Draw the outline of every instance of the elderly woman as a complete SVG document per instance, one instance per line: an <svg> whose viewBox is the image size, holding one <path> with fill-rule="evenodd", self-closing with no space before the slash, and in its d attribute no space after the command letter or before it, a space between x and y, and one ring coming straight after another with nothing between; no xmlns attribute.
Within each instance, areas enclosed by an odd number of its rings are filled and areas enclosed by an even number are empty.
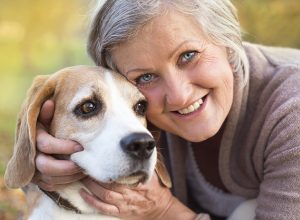
<svg viewBox="0 0 300 220"><path fill-rule="evenodd" d="M173 182L172 193L160 184L156 175L147 183L134 189L127 189L123 186L110 189L87 178L83 181L94 195L82 191L82 197L90 204L98 208L99 212L121 217L125 219L222 219L228 217L242 202L257 197L257 206L255 210L255 219L298 219L300 215L300 56L299 50L266 47L242 42L235 7L227 0L172 0L109 0L99 7L93 21L88 44L88 50L95 63L117 71L137 86L147 99L149 103L147 114L148 121L161 130L160 142ZM41 152L37 158L37 169L42 172L33 180L42 188L52 190L82 178L80 170L70 161L58 161L47 154L61 153L69 154L81 149L72 141L55 139L49 135L44 127L50 122L54 106L50 100L44 104L41 114L37 140L38 147ZM210 213L209 217L200 213Z"/></svg>

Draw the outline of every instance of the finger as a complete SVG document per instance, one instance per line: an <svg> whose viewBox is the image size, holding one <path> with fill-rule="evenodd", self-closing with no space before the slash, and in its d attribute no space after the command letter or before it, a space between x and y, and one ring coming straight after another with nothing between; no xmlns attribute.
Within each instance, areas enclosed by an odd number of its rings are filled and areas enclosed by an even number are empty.
<svg viewBox="0 0 300 220"><path fill-rule="evenodd" d="M98 198L104 202L107 203L116 205L117 204L124 202L124 198L122 194L118 192L113 191L104 187L98 182L93 181L91 178L86 178L81 181L97 198Z"/></svg>
<svg viewBox="0 0 300 220"><path fill-rule="evenodd" d="M160 181L155 171L154 173L150 179L146 182L142 183L140 183L134 188L132 189L134 190L141 191L139 192L144 191L148 191L149 189L155 187L153 188L161 187Z"/></svg>
<svg viewBox="0 0 300 220"><path fill-rule="evenodd" d="M41 175L40 177L40 181L41 181L48 184L57 185L69 184L80 180L86 177L87 175L81 172L72 175L60 176L55 176Z"/></svg>
<svg viewBox="0 0 300 220"><path fill-rule="evenodd" d="M112 216L117 216L119 215L119 211L118 207L114 206L115 205L108 204L98 199L94 196L88 193L86 190L82 189L81 188L80 193L81 197L83 198L85 202L86 202L90 205L98 210L102 214Z"/></svg>
<svg viewBox="0 0 300 220"><path fill-rule="evenodd" d="M58 160L54 158L51 156L40 153L39 153L36 158L36 166L37 170L41 172L43 175L56 176L61 176L72 175L83 171L81 168L76 165L73 161L67 160Z"/></svg>
<svg viewBox="0 0 300 220"><path fill-rule="evenodd" d="M53 101L51 100L46 100L42 106L38 119L38 121L42 123L45 127L48 127L50 125L54 112L55 106Z"/></svg>
<svg viewBox="0 0 300 220"><path fill-rule="evenodd" d="M87 184L90 181L92 181L91 184L100 185L104 188L108 190L114 191L122 194L128 191L136 189L137 185L131 185L121 184L114 182L108 183L100 182L94 179L90 178L86 180L83 181L86 181Z"/></svg>
<svg viewBox="0 0 300 220"><path fill-rule="evenodd" d="M144 206L142 207L148 206L149 200L148 202L143 191L142 193L139 191L130 189L126 185L116 184L106 184L100 183L95 181L90 178L86 178L82 180L82 182L94 195L94 196L98 198L103 202L114 205L119 208L119 211L122 210L122 214L127 208L123 208L126 207L130 206L134 207L137 206L139 207Z"/></svg>
<svg viewBox="0 0 300 220"><path fill-rule="evenodd" d="M36 183L35 184L37 185L44 190L45 190L50 192L59 190L63 189L68 186L70 185L68 184L63 184L53 185L48 183L42 182L44 181L40 181Z"/></svg>
<svg viewBox="0 0 300 220"><path fill-rule="evenodd" d="M83 149L83 147L76 142L75 141L60 139L56 138L49 134L40 126L38 126L37 133L36 144L37 142L37 149L42 152L48 154L62 154L67 155L72 154L76 152L84 150Z"/></svg>
<svg viewBox="0 0 300 220"><path fill-rule="evenodd" d="M139 213L145 212L145 210L149 210L149 207L153 207L154 202L150 201L145 201L141 202L138 204L130 204L122 203L117 205L109 204L105 203L95 196L90 194L85 190L81 188L80 193L80 194L84 201L95 208L100 211L100 213L107 215L119 217L122 217L122 219L126 216L131 216L135 215Z"/></svg>

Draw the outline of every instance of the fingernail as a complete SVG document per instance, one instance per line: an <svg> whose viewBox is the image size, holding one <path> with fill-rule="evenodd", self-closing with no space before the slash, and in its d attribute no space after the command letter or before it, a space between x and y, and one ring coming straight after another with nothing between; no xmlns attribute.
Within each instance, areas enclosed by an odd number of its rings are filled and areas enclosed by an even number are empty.
<svg viewBox="0 0 300 220"><path fill-rule="evenodd" d="M80 145L75 145L75 150L78 151L83 151L85 149Z"/></svg>

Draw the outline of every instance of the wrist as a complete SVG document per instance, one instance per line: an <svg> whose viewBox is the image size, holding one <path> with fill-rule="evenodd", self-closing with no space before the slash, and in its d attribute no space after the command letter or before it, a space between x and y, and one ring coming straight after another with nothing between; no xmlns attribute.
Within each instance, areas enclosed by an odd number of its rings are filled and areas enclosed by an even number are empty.
<svg viewBox="0 0 300 220"><path fill-rule="evenodd" d="M171 198L169 200L166 208L157 219L169 220L193 220L195 219L197 215L192 210L187 207L176 198L173 196L171 196Z"/></svg>

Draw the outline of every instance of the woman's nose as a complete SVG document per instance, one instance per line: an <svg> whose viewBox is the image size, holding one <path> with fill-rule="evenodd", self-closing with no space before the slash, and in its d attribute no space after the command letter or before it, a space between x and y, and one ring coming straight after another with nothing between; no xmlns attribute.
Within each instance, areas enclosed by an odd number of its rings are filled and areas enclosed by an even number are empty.
<svg viewBox="0 0 300 220"><path fill-rule="evenodd" d="M174 108L181 107L187 103L192 93L192 85L189 80L187 76L183 76L180 74L170 74L170 76L169 77L165 79L166 84L165 91L165 100L167 105Z"/></svg>

